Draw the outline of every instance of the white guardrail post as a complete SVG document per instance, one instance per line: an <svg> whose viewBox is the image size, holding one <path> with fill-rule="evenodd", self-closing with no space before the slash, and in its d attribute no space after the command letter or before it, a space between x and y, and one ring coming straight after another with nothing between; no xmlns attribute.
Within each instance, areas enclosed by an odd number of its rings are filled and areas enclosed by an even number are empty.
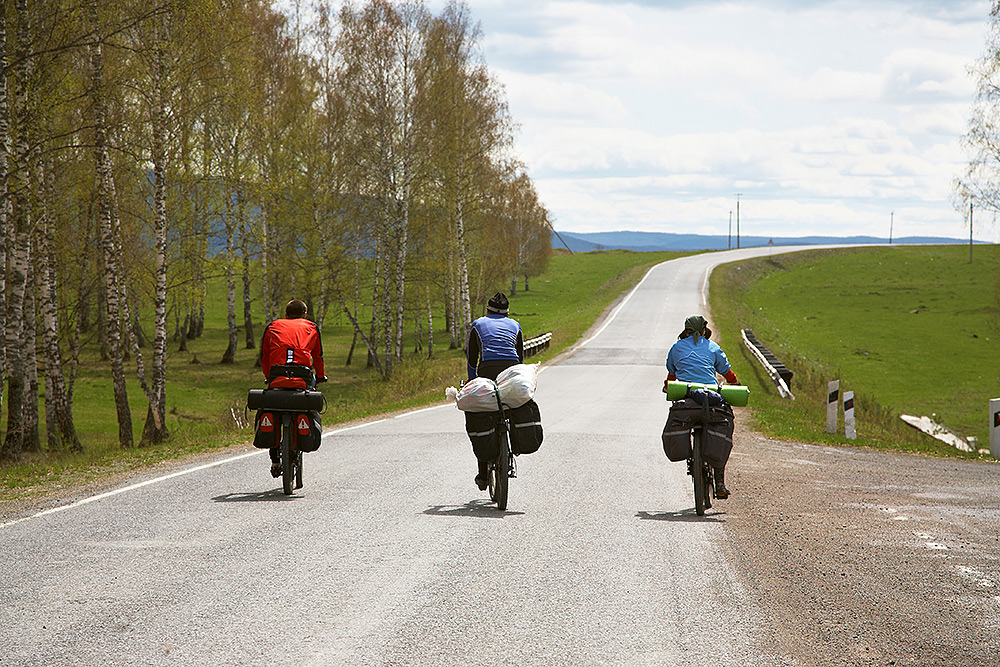
<svg viewBox="0 0 1000 667"><path fill-rule="evenodd" d="M995 458L1000 458L1000 398L989 400L989 407L990 427L989 446L990 454Z"/></svg>

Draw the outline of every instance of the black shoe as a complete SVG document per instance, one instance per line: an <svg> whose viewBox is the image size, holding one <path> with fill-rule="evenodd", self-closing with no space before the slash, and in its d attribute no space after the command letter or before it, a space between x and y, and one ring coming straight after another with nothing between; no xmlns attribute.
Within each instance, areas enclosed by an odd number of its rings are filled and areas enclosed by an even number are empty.
<svg viewBox="0 0 1000 667"><path fill-rule="evenodd" d="M282 467L280 461L272 462L270 470L271 474L273 478L277 478L281 476L282 472Z"/></svg>
<svg viewBox="0 0 1000 667"><path fill-rule="evenodd" d="M729 490L720 482L716 482L715 487L715 497L718 499L727 499L730 495Z"/></svg>
<svg viewBox="0 0 1000 667"><path fill-rule="evenodd" d="M488 486L488 480L486 476L480 475L475 476L475 482L478 488L482 491L486 490Z"/></svg>

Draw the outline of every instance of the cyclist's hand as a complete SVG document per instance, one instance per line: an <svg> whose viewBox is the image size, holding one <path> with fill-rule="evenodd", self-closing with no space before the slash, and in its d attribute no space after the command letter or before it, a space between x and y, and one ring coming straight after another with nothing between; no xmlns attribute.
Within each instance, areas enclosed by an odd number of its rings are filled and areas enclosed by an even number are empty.
<svg viewBox="0 0 1000 667"><path fill-rule="evenodd" d="M328 381L328 377L324 376L316 379L316 383L318 384L320 383L324 383Z"/></svg>
<svg viewBox="0 0 1000 667"><path fill-rule="evenodd" d="M664 393L668 393L668 386L669 380L664 379L664 385L663 383L662 392Z"/></svg>

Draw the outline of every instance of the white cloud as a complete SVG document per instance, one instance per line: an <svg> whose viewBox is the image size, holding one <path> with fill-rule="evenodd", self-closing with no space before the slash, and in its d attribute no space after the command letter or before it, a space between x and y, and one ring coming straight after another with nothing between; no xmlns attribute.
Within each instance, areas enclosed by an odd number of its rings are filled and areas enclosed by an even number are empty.
<svg viewBox="0 0 1000 667"><path fill-rule="evenodd" d="M915 3L901 0L761 0L757 2L606 2L579 0L470 0L471 11L483 23L487 61L507 89L513 118L522 125L516 147L560 229L579 231L621 229L668 231L698 227L724 233L737 191L744 193L746 214L761 233L774 235L824 233L834 227L848 233L867 233L895 211L896 221L913 233L939 233L962 225L951 204L951 185L965 158L960 146L975 88L967 70L982 51L990 4L987 0L960 0Z"/></svg>

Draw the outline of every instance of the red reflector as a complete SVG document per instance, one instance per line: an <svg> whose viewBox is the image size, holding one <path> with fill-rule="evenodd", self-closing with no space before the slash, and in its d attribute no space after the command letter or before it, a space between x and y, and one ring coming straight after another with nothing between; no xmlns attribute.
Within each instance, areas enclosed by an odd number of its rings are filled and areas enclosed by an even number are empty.
<svg viewBox="0 0 1000 667"><path fill-rule="evenodd" d="M263 413L260 420L260 432L273 432L274 426L273 415L270 413Z"/></svg>
<svg viewBox="0 0 1000 667"><path fill-rule="evenodd" d="M309 420L307 415L299 415L297 418L297 430L300 435L308 435L310 429Z"/></svg>

